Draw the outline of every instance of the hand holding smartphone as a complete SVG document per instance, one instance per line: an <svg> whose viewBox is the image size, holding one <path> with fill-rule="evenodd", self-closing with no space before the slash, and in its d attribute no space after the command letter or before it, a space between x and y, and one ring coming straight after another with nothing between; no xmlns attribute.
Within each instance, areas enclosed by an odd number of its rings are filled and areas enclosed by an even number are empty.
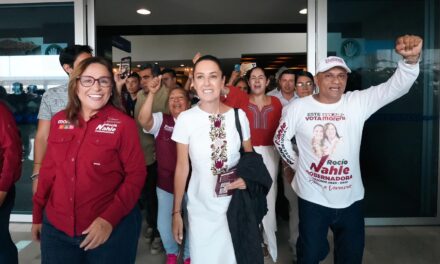
<svg viewBox="0 0 440 264"><path fill-rule="evenodd" d="M154 77L156 77L160 75L161 74L161 70L159 65L155 63L155 64L152 65L152 73Z"/></svg>
<svg viewBox="0 0 440 264"><path fill-rule="evenodd" d="M121 58L121 60L119 70L120 77L121 79L125 79L126 77L130 75L131 71L131 57L123 57L125 58Z"/></svg>

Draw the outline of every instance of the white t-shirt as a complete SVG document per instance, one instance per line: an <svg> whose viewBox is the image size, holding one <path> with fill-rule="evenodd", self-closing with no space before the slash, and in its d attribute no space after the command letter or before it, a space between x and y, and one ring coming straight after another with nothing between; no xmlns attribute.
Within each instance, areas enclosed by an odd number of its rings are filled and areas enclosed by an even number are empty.
<svg viewBox="0 0 440 264"><path fill-rule="evenodd" d="M277 97L280 101L283 107L290 103L291 102L295 99L299 97L294 92L294 96L289 100L286 99L282 94L281 90L279 90L276 88L271 91L267 93L267 95L272 96L273 96Z"/></svg>
<svg viewBox="0 0 440 264"><path fill-rule="evenodd" d="M373 86L364 90L345 93L338 102L333 104L324 104L319 102L311 96L295 100L283 109L283 116L274 138L275 145L284 160L292 167L297 169L292 185L298 196L305 200L331 208L346 208L356 201L363 199L364 193L360 170L359 155L363 126L365 121L377 110L408 92L419 73L419 65L409 65L400 61L396 71L388 81L377 86ZM300 155L298 159L293 151L290 140L295 135Z"/></svg>
<svg viewBox="0 0 440 264"><path fill-rule="evenodd" d="M163 122L163 113L161 112L157 112L152 114L153 120L153 125L149 132L145 129L143 129L143 132L147 134L153 134L156 139L160 131L160 128ZM176 121L175 117L174 120L175 121Z"/></svg>

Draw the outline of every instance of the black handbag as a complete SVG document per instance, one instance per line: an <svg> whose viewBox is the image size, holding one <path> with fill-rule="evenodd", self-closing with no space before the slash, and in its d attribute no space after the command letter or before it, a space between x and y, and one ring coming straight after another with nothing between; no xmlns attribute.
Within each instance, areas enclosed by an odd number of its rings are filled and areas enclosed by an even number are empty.
<svg viewBox="0 0 440 264"><path fill-rule="evenodd" d="M234 109L235 113L235 120L236 128L240 136L241 146L240 151L241 157L236 167L238 176L242 178L246 183L246 189L242 190L235 190L228 208L227 214L228 224L234 248L237 264L263 264L264 260L261 245L262 241L259 225L267 211L267 205L266 196L270 189L272 183L272 179L263 161L262 156L254 151L248 152L244 152L242 145L243 139L238 113L238 109Z"/></svg>

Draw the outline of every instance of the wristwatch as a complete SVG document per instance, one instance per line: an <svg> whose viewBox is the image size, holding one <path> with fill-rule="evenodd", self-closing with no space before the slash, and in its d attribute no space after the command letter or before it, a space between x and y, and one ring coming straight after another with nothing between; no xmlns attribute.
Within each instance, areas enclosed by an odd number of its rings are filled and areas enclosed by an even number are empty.
<svg viewBox="0 0 440 264"><path fill-rule="evenodd" d="M33 182L35 180L38 179L39 173L35 173L31 175L30 178Z"/></svg>

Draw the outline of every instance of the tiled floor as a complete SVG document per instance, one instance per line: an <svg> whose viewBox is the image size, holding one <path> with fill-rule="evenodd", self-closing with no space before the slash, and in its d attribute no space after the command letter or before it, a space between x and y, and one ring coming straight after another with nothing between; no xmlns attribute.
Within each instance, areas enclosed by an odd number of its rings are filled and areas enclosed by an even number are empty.
<svg viewBox="0 0 440 264"><path fill-rule="evenodd" d="M432 227L366 227L366 244L363 263L370 264L440 264L440 226ZM28 244L31 239L29 224L11 224L11 229L14 241L19 247L25 247L19 251L19 262L25 264L35 264L40 263L40 257L38 243L32 242ZM284 264L288 264L292 263L292 257L287 244L287 222L280 220L278 223L279 227L277 235L278 237L279 257L277 263ZM136 263L161 264L165 263L165 259L164 254L158 255L151 255L149 252L149 245L141 238L139 242L138 255ZM333 263L331 253L322 263L329 264ZM331 240L331 233L328 238Z"/></svg>

